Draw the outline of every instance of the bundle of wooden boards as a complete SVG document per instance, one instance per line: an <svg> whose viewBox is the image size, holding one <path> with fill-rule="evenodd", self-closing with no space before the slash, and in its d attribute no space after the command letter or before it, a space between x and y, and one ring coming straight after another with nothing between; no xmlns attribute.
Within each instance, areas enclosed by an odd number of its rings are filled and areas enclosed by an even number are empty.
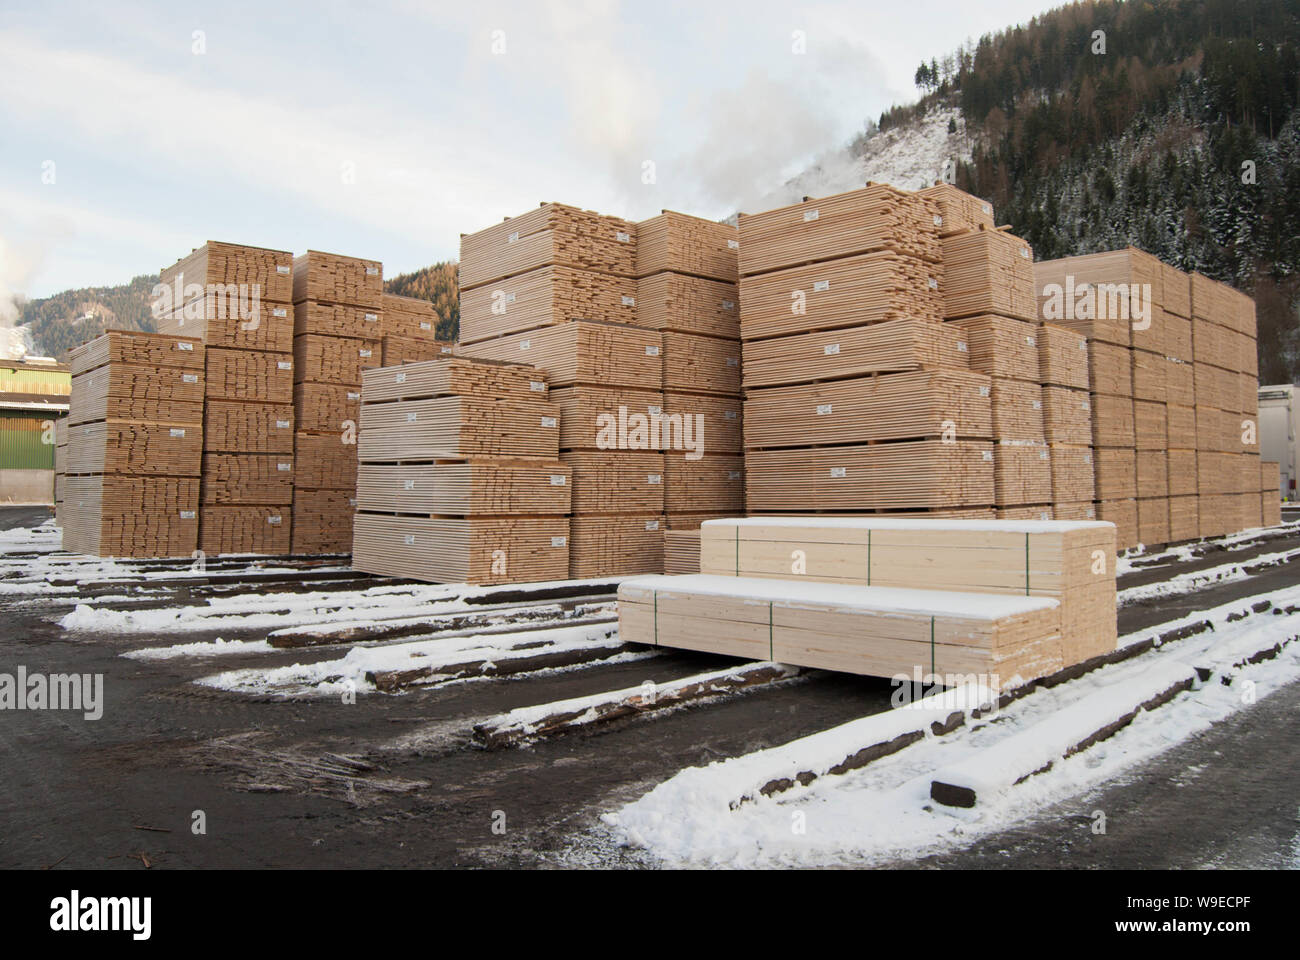
<svg viewBox="0 0 1300 960"><path fill-rule="evenodd" d="M68 352L72 379L69 415L56 435L59 509L64 548L76 553L110 557L188 557L198 548L205 354L203 343L194 338L113 330Z"/></svg>
<svg viewBox="0 0 1300 960"><path fill-rule="evenodd" d="M571 467L559 461L559 408L549 399L545 375L530 365L457 357L365 370L362 375L358 475L352 550L354 567L367 572L438 582L504 583L567 579L569 575L569 514L573 492Z"/></svg>
<svg viewBox="0 0 1300 960"><path fill-rule="evenodd" d="M1224 534L1263 523L1256 489L1260 470L1256 432L1258 375L1254 303L1243 294L1198 274L1189 275L1137 249L1126 249L1035 264L1035 280L1040 315L1044 322L1088 337L1088 385L1093 424L1095 509L1097 517L1117 523L1120 547L1171 542Z"/></svg>
<svg viewBox="0 0 1300 960"><path fill-rule="evenodd" d="M623 640L886 677L926 678L949 685L977 677L993 688L1011 687L1114 650L1116 642L1115 534L1112 526L1100 522L972 521L873 518L767 517L705 522L700 531L699 575L636 578L619 585L620 632Z"/></svg>

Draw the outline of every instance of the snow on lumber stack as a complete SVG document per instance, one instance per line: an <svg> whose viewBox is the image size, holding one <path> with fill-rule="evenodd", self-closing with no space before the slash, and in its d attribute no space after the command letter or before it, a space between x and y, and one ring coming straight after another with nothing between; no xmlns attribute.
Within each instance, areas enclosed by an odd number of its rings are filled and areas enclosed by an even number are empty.
<svg viewBox="0 0 1300 960"><path fill-rule="evenodd" d="M1059 611L1057 601L1043 597L1009 596L700 574L675 577L653 576L625 580L618 589L620 636L626 641L885 677L911 676L916 668L931 674L1030 679L1058 669L1060 658Z"/></svg>
<svg viewBox="0 0 1300 960"><path fill-rule="evenodd" d="M1114 531L1109 523L1085 522L863 517L755 517L706 521L701 528L701 572L707 574L811 580L865 585L1049 596L1061 601L1061 628L1067 665L1114 649L1116 640Z"/></svg>

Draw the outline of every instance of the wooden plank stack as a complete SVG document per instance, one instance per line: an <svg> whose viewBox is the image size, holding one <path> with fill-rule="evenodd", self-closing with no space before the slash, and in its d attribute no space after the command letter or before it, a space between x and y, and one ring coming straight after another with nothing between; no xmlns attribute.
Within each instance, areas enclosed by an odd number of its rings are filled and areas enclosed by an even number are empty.
<svg viewBox="0 0 1300 960"><path fill-rule="evenodd" d="M568 579L570 513L574 472L559 460L559 407L549 399L545 375L532 366L461 357L367 370L362 375L358 476L352 550L354 567L368 572L437 582L506 583Z"/></svg>
<svg viewBox="0 0 1300 960"><path fill-rule="evenodd" d="M189 557L199 545L199 480L203 445L204 345L194 338L111 330L95 340L72 349L67 356L72 375L69 417L55 440L62 476L58 478L64 548L72 552L107 557Z"/></svg>

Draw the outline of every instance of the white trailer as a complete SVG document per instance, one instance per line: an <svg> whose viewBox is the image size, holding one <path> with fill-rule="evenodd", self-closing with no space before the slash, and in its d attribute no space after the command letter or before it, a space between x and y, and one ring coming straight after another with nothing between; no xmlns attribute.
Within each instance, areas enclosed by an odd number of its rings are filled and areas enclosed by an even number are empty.
<svg viewBox="0 0 1300 960"><path fill-rule="evenodd" d="M1280 466L1280 495L1285 502L1297 500L1297 439L1300 434L1300 402L1295 384L1273 386L1260 386L1259 391L1259 435L1261 460L1278 462Z"/></svg>

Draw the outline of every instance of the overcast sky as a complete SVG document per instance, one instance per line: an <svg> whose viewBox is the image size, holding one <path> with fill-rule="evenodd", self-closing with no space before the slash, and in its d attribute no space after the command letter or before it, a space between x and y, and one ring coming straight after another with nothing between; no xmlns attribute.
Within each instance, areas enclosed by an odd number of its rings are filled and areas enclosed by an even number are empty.
<svg viewBox="0 0 1300 960"><path fill-rule="evenodd" d="M70 287L118 283L169 264L210 238L303 252L307 247L383 260L387 277L457 255L459 236L551 199L640 220L666 207L709 217L727 216L852 135L893 103L914 100L913 73L922 58L941 57L968 38L1021 22L1057 4L1036 0L787 3L767 0L520 0L328 2L110 2L75 4L46 0L3 0L0 26L0 291L40 297Z"/></svg>

